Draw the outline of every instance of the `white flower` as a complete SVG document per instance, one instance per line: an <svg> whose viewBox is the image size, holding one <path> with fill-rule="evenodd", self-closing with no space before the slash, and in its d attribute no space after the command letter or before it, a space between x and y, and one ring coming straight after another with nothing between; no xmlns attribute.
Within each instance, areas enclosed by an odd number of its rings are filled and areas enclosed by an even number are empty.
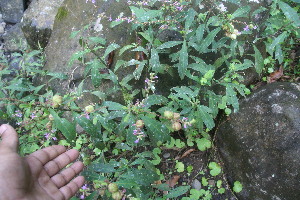
<svg viewBox="0 0 300 200"><path fill-rule="evenodd" d="M218 9L222 12L228 11L227 10L227 6L226 8L222 2L220 5L219 3Z"/></svg>
<svg viewBox="0 0 300 200"><path fill-rule="evenodd" d="M203 9L204 7L204 5L200 4L199 5L199 9Z"/></svg>

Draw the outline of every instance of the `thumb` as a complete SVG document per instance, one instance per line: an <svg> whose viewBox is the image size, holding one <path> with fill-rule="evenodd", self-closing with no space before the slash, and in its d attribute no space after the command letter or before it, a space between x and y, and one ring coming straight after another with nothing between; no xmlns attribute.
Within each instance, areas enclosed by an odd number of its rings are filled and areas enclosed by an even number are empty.
<svg viewBox="0 0 300 200"><path fill-rule="evenodd" d="M8 148L12 150L13 151L17 152L18 146L18 136L14 128L11 126L7 124L4 124L0 126L0 135L2 139L2 141L0 141L0 149Z"/></svg>

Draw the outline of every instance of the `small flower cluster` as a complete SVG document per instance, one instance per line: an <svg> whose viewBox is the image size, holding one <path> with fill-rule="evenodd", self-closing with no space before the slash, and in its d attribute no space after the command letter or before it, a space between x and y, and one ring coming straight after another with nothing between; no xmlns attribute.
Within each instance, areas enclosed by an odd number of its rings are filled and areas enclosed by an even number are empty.
<svg viewBox="0 0 300 200"><path fill-rule="evenodd" d="M89 188L88 189L87 184L86 184L82 186L81 189L81 190L88 190ZM84 199L85 198L85 194L84 191L83 192L80 196L80 199Z"/></svg>
<svg viewBox="0 0 300 200"><path fill-rule="evenodd" d="M229 23L229 24L223 26L223 29L227 32L224 34L228 37L229 37L234 40L236 39L238 35L241 35L241 32L236 29L235 29L233 24Z"/></svg>
<svg viewBox="0 0 300 200"><path fill-rule="evenodd" d="M154 93L156 89L155 87L155 83L156 83L155 79L158 79L158 75L157 77L154 73L150 73L150 78L148 79L147 77L145 80L146 85L145 88L147 94L148 92L149 94L150 90Z"/></svg>
<svg viewBox="0 0 300 200"><path fill-rule="evenodd" d="M252 24L248 25L246 25L246 28L245 26L243 30L245 31L249 31L253 29L255 30L256 28L257 30L257 26L255 26Z"/></svg>
<svg viewBox="0 0 300 200"><path fill-rule="evenodd" d="M133 135L137 136L137 139L133 142L137 143L145 137L145 135L143 131L144 123L142 120L137 120L135 124L132 125L136 127L137 128L133 130Z"/></svg>
<svg viewBox="0 0 300 200"><path fill-rule="evenodd" d="M17 117L21 118L23 116L21 111L20 110L16 110L15 112L16 113L12 115L15 117Z"/></svg>
<svg viewBox="0 0 300 200"><path fill-rule="evenodd" d="M217 8L222 12L226 12L227 11L227 7L223 5L225 4L221 3L220 3Z"/></svg>
<svg viewBox="0 0 300 200"><path fill-rule="evenodd" d="M51 139L56 141L58 139L54 136L52 135L57 131L54 129L52 130L48 133L45 133L44 136L47 140L51 138Z"/></svg>

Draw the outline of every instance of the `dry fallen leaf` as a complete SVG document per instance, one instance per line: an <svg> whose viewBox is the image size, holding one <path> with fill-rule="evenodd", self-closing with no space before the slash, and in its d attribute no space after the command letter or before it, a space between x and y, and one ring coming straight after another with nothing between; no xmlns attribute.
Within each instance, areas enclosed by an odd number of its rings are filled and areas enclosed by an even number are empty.
<svg viewBox="0 0 300 200"><path fill-rule="evenodd" d="M185 151L181 157L179 158L181 159L187 156L193 152L194 151L196 150L194 149L190 149L186 151Z"/></svg>
<svg viewBox="0 0 300 200"><path fill-rule="evenodd" d="M275 82L283 76L283 68L281 65L280 68L276 71L275 71L268 76L267 78L267 82L270 83Z"/></svg>
<svg viewBox="0 0 300 200"><path fill-rule="evenodd" d="M180 178L180 176L178 175L174 175L171 179L167 180L166 183L167 184L171 187L174 187L177 183Z"/></svg>

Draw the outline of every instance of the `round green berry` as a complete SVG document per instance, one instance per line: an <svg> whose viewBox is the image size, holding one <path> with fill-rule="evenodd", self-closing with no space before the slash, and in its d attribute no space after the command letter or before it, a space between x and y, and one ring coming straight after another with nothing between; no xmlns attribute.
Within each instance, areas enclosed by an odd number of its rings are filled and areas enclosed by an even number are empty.
<svg viewBox="0 0 300 200"><path fill-rule="evenodd" d="M165 111L164 113L164 117L168 119L173 119L174 113L171 111Z"/></svg>
<svg viewBox="0 0 300 200"><path fill-rule="evenodd" d="M109 192L114 193L118 191L118 187L117 184L113 183L110 183L108 186L108 188Z"/></svg>

